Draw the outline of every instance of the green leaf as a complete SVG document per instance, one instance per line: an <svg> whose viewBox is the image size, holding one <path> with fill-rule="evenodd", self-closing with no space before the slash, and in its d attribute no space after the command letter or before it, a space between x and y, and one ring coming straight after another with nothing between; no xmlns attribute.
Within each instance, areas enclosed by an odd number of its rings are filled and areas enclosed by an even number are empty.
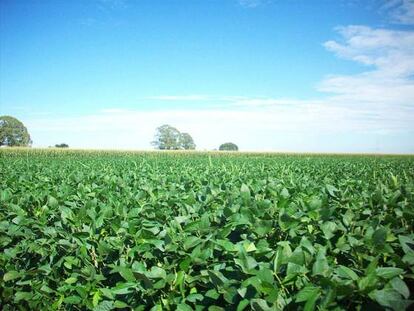
<svg viewBox="0 0 414 311"><path fill-rule="evenodd" d="M16 279L20 277L20 273L16 271L10 271L6 273L5 273L3 277L3 280L6 282Z"/></svg>
<svg viewBox="0 0 414 311"><path fill-rule="evenodd" d="M198 301L202 301L204 297L202 296L204 295L194 293L189 295L186 298L186 300L190 302L195 303Z"/></svg>
<svg viewBox="0 0 414 311"><path fill-rule="evenodd" d="M309 298L305 304L304 309L304 311L311 311L315 310L316 301L317 301L320 295L320 292L318 292L313 295L314 296L309 297Z"/></svg>
<svg viewBox="0 0 414 311"><path fill-rule="evenodd" d="M11 195L10 191L6 189L7 190L4 190L0 191L0 201L6 202L7 201L11 198L12 195Z"/></svg>
<svg viewBox="0 0 414 311"><path fill-rule="evenodd" d="M309 203L309 208L312 210L320 209L321 208L323 203L321 199L317 197L312 197L312 198Z"/></svg>
<svg viewBox="0 0 414 311"><path fill-rule="evenodd" d="M131 268L126 267L122 266L120 266L119 268L118 266L118 271L121 276L127 281L130 282L134 282L136 279Z"/></svg>
<svg viewBox="0 0 414 311"><path fill-rule="evenodd" d="M381 267L376 269L376 274L380 277L387 279L391 279L404 273L404 270L400 268L390 267Z"/></svg>
<svg viewBox="0 0 414 311"><path fill-rule="evenodd" d="M14 298L15 302L18 302L22 300L25 301L30 301L32 299L33 295L31 292L23 292L19 291L15 293Z"/></svg>
<svg viewBox="0 0 414 311"><path fill-rule="evenodd" d="M134 290L135 283L117 283L119 284L115 287L110 289L112 294L115 295L122 295L130 293Z"/></svg>
<svg viewBox="0 0 414 311"><path fill-rule="evenodd" d="M161 305L159 304L157 304L153 306L149 311L161 311L163 310ZM144 306L141 307L143 308L138 310L138 311L142 311L144 310Z"/></svg>
<svg viewBox="0 0 414 311"><path fill-rule="evenodd" d="M325 238L329 240L330 239L334 236L334 234L335 230L336 232L337 226L334 222L330 221L329 221L327 222L326 222L321 225L321 229L325 236Z"/></svg>
<svg viewBox="0 0 414 311"><path fill-rule="evenodd" d="M258 264L254 258L244 253L241 253L239 258L234 259L234 261L237 265L241 267L244 273L250 273L252 269L254 269Z"/></svg>
<svg viewBox="0 0 414 311"><path fill-rule="evenodd" d="M369 294L370 297L382 306L390 308L396 311L402 310L406 309L401 307L402 300L400 295L398 292L391 288L385 288L381 290L375 290Z"/></svg>
<svg viewBox="0 0 414 311"><path fill-rule="evenodd" d="M375 270L371 271L369 271L366 276L363 277L358 280L358 286L361 291L369 291L375 288L378 282L378 278L375 272Z"/></svg>
<svg viewBox="0 0 414 311"><path fill-rule="evenodd" d="M183 298L185 295L185 279L186 275L184 271L178 271L177 274L175 282L175 285L178 285L180 290L180 292Z"/></svg>
<svg viewBox="0 0 414 311"><path fill-rule="evenodd" d="M261 237L262 237L271 231L273 222L271 221L263 220L258 222L257 222L254 229L258 236Z"/></svg>
<svg viewBox="0 0 414 311"><path fill-rule="evenodd" d="M295 301L298 302L302 302L307 301L316 295L321 290L317 287L312 285L308 285L302 289L296 294L296 298Z"/></svg>
<svg viewBox="0 0 414 311"><path fill-rule="evenodd" d="M271 310L266 301L262 299L252 299L250 303L252 310L257 311L269 311Z"/></svg>
<svg viewBox="0 0 414 311"><path fill-rule="evenodd" d="M358 275L351 269L347 267L340 265L335 269L335 271L340 277L350 279L355 281L358 280Z"/></svg>
<svg viewBox="0 0 414 311"><path fill-rule="evenodd" d="M116 300L114 303L114 307L117 308L126 308L128 307L128 303L127 305L126 303L119 300Z"/></svg>
<svg viewBox="0 0 414 311"><path fill-rule="evenodd" d="M231 252L235 251L235 245L231 242L228 240L223 240L217 239L219 240L214 241L217 245L221 246L224 250Z"/></svg>
<svg viewBox="0 0 414 311"><path fill-rule="evenodd" d="M50 294L55 292L53 291L55 290L53 290L49 287L46 285L44 283L40 289L42 291Z"/></svg>
<svg viewBox="0 0 414 311"><path fill-rule="evenodd" d="M228 280L221 272L213 270L209 270L208 273L209 276L211 281L214 285L218 287L223 286L226 282L227 284Z"/></svg>
<svg viewBox="0 0 414 311"><path fill-rule="evenodd" d="M251 196L249 187L245 184L242 184L240 189L241 197L244 202L248 202L250 200L250 196Z"/></svg>
<svg viewBox="0 0 414 311"><path fill-rule="evenodd" d="M69 278L65 280L65 283L69 284L73 284L77 282L77 278L75 277L69 277Z"/></svg>
<svg viewBox="0 0 414 311"><path fill-rule="evenodd" d="M374 232L372 236L373 243L377 246L382 246L385 244L387 236L387 229L383 227L381 227Z"/></svg>
<svg viewBox="0 0 414 311"><path fill-rule="evenodd" d="M78 296L76 296L72 295L74 296L69 296L65 298L63 302L69 304L81 304L79 303L83 300Z"/></svg>
<svg viewBox="0 0 414 311"><path fill-rule="evenodd" d="M93 310L96 311L108 311L114 309L114 303L113 301L109 301L105 300L98 304Z"/></svg>
<svg viewBox="0 0 414 311"><path fill-rule="evenodd" d="M245 242L244 244L243 242L243 247L246 253L253 252L257 250L257 249L254 243L252 242Z"/></svg>
<svg viewBox="0 0 414 311"><path fill-rule="evenodd" d="M404 263L406 263L410 265L414 266L414 252L410 252L406 254L405 254L402 259Z"/></svg>
<svg viewBox="0 0 414 311"><path fill-rule="evenodd" d="M405 282L398 277L394 277L390 282L391 286L398 292L406 299L408 299L410 295L410 291Z"/></svg>
<svg viewBox="0 0 414 311"><path fill-rule="evenodd" d="M153 278L157 279L158 278L165 279L166 277L166 271L163 269L159 267L155 266L153 266L150 271L147 275L149 278Z"/></svg>
<svg viewBox="0 0 414 311"><path fill-rule="evenodd" d="M281 265L288 263L288 260L292 254L292 250L289 244L290 243L286 241L284 242L279 242L278 245L275 256L273 264L273 269L275 274L278 274L280 269Z"/></svg>
<svg viewBox="0 0 414 311"><path fill-rule="evenodd" d="M98 289L94 294L92 299L92 303L95 308L98 304L101 298L101 293Z"/></svg>
<svg viewBox="0 0 414 311"><path fill-rule="evenodd" d="M330 268L328 262L328 261L325 255L325 251L321 250L319 250L318 254L312 268L312 274L315 275L319 275L327 277L330 273Z"/></svg>
<svg viewBox="0 0 414 311"><path fill-rule="evenodd" d="M214 300L217 300L218 299L220 295L217 291L216 289L211 289L206 292L205 296L210 298Z"/></svg>
<svg viewBox="0 0 414 311"><path fill-rule="evenodd" d="M58 206L58 202L57 199L52 196L49 196L48 200L48 204L51 208L55 208Z"/></svg>
<svg viewBox="0 0 414 311"><path fill-rule="evenodd" d="M288 259L288 262L294 263L298 265L304 265L305 263L305 254L302 249L301 247L297 247Z"/></svg>
<svg viewBox="0 0 414 311"><path fill-rule="evenodd" d="M244 299L240 301L237 307L236 311L243 311L249 304L250 303L248 299Z"/></svg>
<svg viewBox="0 0 414 311"><path fill-rule="evenodd" d="M184 303L181 303L177 305L176 311L193 311L193 309L188 305Z"/></svg>
<svg viewBox="0 0 414 311"><path fill-rule="evenodd" d="M398 238L401 246L405 254L414 253L414 239L410 236L399 235Z"/></svg>
<svg viewBox="0 0 414 311"><path fill-rule="evenodd" d="M336 193L338 190L337 188L331 185L327 184L326 187L327 190L329 194L330 195L334 197L336 197L335 191Z"/></svg>
<svg viewBox="0 0 414 311"><path fill-rule="evenodd" d="M190 236L190 237L185 238L183 246L185 250L188 250L194 247L202 242L203 241L199 238L194 236Z"/></svg>

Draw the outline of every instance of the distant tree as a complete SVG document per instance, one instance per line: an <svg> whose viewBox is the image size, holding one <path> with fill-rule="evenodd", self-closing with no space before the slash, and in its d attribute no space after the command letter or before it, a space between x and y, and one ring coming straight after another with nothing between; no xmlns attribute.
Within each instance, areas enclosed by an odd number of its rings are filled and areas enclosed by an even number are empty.
<svg viewBox="0 0 414 311"><path fill-rule="evenodd" d="M0 116L0 146L27 146L31 145L32 141L29 134L27 129L22 122L15 118L10 116Z"/></svg>
<svg viewBox="0 0 414 311"><path fill-rule="evenodd" d="M69 146L69 145L65 143L60 143L62 144L56 144L55 147L58 148L68 148Z"/></svg>
<svg viewBox="0 0 414 311"><path fill-rule="evenodd" d="M161 126L156 129L155 139L152 143L155 147L156 149L165 150L176 150L180 149L180 139L181 135L180 133L176 128L166 124Z"/></svg>
<svg viewBox="0 0 414 311"><path fill-rule="evenodd" d="M193 139L190 134L186 133L181 133L180 138L180 147L181 149L190 150L194 150L196 146Z"/></svg>
<svg viewBox="0 0 414 311"><path fill-rule="evenodd" d="M229 142L227 143L222 143L224 144L220 145L219 150L222 151L238 151L238 146L236 144Z"/></svg>
<svg viewBox="0 0 414 311"><path fill-rule="evenodd" d="M190 134L186 133L180 133L180 131L174 127L166 124L161 126L156 129L155 140L151 143L156 149L165 150L178 150L182 149L189 150L195 149L196 146L193 139Z"/></svg>

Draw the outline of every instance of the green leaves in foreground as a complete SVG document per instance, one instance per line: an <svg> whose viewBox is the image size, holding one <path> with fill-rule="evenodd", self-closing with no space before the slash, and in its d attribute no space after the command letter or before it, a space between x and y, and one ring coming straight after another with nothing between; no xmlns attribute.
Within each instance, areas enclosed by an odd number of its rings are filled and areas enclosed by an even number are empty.
<svg viewBox="0 0 414 311"><path fill-rule="evenodd" d="M0 151L0 292L3 310L102 310L210 310L403 310L411 307L414 269L414 157L349 156L188 153L146 153L37 150L23 151L8 149Z"/></svg>

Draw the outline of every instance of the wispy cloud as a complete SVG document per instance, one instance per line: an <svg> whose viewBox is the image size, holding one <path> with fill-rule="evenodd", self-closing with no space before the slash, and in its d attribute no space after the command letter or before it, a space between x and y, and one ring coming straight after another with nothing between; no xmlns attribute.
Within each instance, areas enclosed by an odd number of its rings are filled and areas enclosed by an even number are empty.
<svg viewBox="0 0 414 311"><path fill-rule="evenodd" d="M245 8L255 8L262 5L269 3L272 0L238 0L239 5L240 5Z"/></svg>
<svg viewBox="0 0 414 311"><path fill-rule="evenodd" d="M160 95L156 96L151 96L146 98L152 100L171 101L204 101L211 100L212 97L207 95Z"/></svg>
<svg viewBox="0 0 414 311"><path fill-rule="evenodd" d="M106 108L99 111L102 113L107 114L126 113L130 112L129 111L128 109L118 108Z"/></svg>
<svg viewBox="0 0 414 311"><path fill-rule="evenodd" d="M341 42L333 41L327 41L324 45L326 48L341 57L356 61L362 64L375 66L377 70L385 75L394 77L399 76L410 76L414 71L414 31L399 31L384 29L374 29L370 27L364 26L351 25L346 27L340 27L337 29L341 37Z"/></svg>
<svg viewBox="0 0 414 311"><path fill-rule="evenodd" d="M367 66L367 71L354 75L335 75L329 76L320 83L318 89L323 92L328 92L336 94L343 100L351 102L359 102L388 103L397 107L404 104L413 105L414 99L414 82L412 78L414 74L414 31L399 31L384 29L375 29L364 26L346 26L337 29L341 37L341 41L328 41L324 45L328 50L334 52L337 56L357 62Z"/></svg>
<svg viewBox="0 0 414 311"><path fill-rule="evenodd" d="M290 105L279 105L263 106L259 109L255 106L234 107L230 109L218 109L211 108L199 110L192 109L151 111L107 109L99 113L69 118L50 117L46 118L38 117L26 122L35 142L45 136L48 140L46 144L53 144L55 140L64 140L72 146L100 148L127 148L149 149L156 127L167 122L193 135L199 149L214 149L223 141L235 141L243 150L261 150L265 149L306 151L337 151L344 146L332 144L322 145L310 140L334 135L340 142L340 137L348 135L358 135L369 133L377 135L381 134L413 131L414 118L413 109L397 110L390 106L362 105L331 104L324 101L311 103L291 100ZM368 141L362 149L370 146ZM351 150L355 151L354 145Z"/></svg>
<svg viewBox="0 0 414 311"><path fill-rule="evenodd" d="M127 2L129 1L125 0L97 0L97 1L101 7L108 9L124 9L128 7Z"/></svg>
<svg viewBox="0 0 414 311"><path fill-rule="evenodd" d="M382 10L387 11L390 17L390 21L398 24L414 25L414 0L389 0L383 5Z"/></svg>

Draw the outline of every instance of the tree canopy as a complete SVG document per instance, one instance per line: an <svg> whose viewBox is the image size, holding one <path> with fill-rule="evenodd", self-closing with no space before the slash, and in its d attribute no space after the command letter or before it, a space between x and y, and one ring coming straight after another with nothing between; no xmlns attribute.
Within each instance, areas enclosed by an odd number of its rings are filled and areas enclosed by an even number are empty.
<svg viewBox="0 0 414 311"><path fill-rule="evenodd" d="M151 143L156 149L165 150L178 150L182 149L189 150L195 149L196 146L193 139L190 134L186 133L182 133L177 129L170 125L166 124L161 126L156 129L155 140Z"/></svg>
<svg viewBox="0 0 414 311"><path fill-rule="evenodd" d="M10 116L0 116L0 146L29 146L32 142L29 134L27 129L22 122L15 118Z"/></svg>
<svg viewBox="0 0 414 311"><path fill-rule="evenodd" d="M189 150L194 150L196 146L193 139L190 134L186 133L181 133L180 138L180 145L182 149Z"/></svg>
<svg viewBox="0 0 414 311"><path fill-rule="evenodd" d="M238 146L235 144L231 142L226 142L228 143L224 143L220 145L219 150L222 151L238 151Z"/></svg>
<svg viewBox="0 0 414 311"><path fill-rule="evenodd" d="M56 144L55 147L58 148L68 148L69 146L69 145L65 143L60 143L62 144Z"/></svg>

